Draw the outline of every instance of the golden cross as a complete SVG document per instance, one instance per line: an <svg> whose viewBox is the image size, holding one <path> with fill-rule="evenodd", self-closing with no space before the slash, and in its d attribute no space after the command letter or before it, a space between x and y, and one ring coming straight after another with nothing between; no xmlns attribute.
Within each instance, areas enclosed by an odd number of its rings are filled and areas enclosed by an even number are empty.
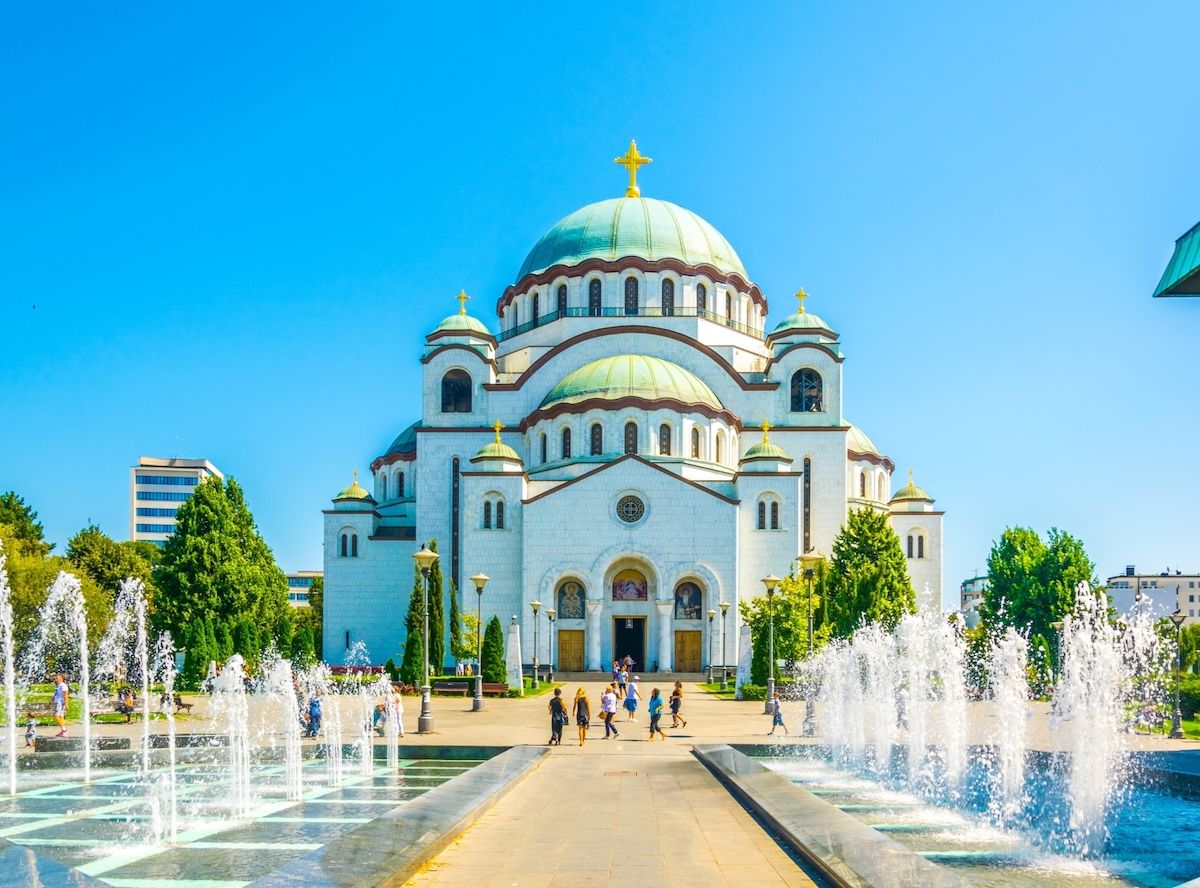
<svg viewBox="0 0 1200 888"><path fill-rule="evenodd" d="M356 467L353 471L353 484L357 484L358 471Z"/></svg>
<svg viewBox="0 0 1200 888"><path fill-rule="evenodd" d="M471 298L465 293L465 289L460 291L460 293L456 298L460 305L459 314L462 315L466 315L465 303Z"/></svg>
<svg viewBox="0 0 1200 888"><path fill-rule="evenodd" d="M762 426L763 436L763 443L768 443L768 432L771 427L768 420L764 419Z"/></svg>
<svg viewBox="0 0 1200 888"><path fill-rule="evenodd" d="M500 435L503 425L501 421L497 419L494 424L493 428L495 432L495 443L501 443L501 439Z"/></svg>
<svg viewBox="0 0 1200 888"><path fill-rule="evenodd" d="M802 314L805 312L804 303L808 295L802 287L794 294L799 302L798 314Z"/></svg>
<svg viewBox="0 0 1200 888"><path fill-rule="evenodd" d="M635 140L631 140L629 148L626 154L614 159L614 163L627 167L629 175L629 184L625 197L630 198L637 197L641 194L636 183L637 171L639 167L653 162L651 158L641 155L638 151Z"/></svg>
<svg viewBox="0 0 1200 888"><path fill-rule="evenodd" d="M913 486L913 471L911 467L908 470L908 482L909 486Z"/></svg>

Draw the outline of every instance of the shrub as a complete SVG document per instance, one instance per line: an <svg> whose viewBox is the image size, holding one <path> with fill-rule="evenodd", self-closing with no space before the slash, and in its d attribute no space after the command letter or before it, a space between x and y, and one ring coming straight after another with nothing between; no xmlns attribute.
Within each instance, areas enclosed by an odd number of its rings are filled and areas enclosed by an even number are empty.
<svg viewBox="0 0 1200 888"><path fill-rule="evenodd" d="M491 683L503 683L507 681L504 644L504 632L498 617L494 615L487 625L483 642L482 659L482 666L484 681Z"/></svg>
<svg viewBox="0 0 1200 888"><path fill-rule="evenodd" d="M1183 718L1194 719L1200 710L1200 678L1183 678L1180 683L1180 707ZM1173 688L1169 688L1168 697L1169 702L1173 704Z"/></svg>

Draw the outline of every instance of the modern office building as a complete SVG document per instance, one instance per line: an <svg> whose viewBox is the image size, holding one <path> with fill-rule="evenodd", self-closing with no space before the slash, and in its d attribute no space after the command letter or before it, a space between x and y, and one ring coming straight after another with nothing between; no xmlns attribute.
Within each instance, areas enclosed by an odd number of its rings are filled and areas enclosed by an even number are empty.
<svg viewBox="0 0 1200 888"><path fill-rule="evenodd" d="M960 610L969 628L975 628L980 622L979 608L984 594L989 585L988 577L984 575L970 578L963 581L960 585Z"/></svg>
<svg viewBox="0 0 1200 888"><path fill-rule="evenodd" d="M309 607L309 593L315 579L323 576L323 571L297 571L287 574L289 605L293 607Z"/></svg>
<svg viewBox="0 0 1200 888"><path fill-rule="evenodd" d="M223 479L223 475L210 461L202 459L158 458L142 456L130 471L131 512L130 537L134 541L144 540L160 545L174 532L176 512L180 504L188 499L202 480L212 476Z"/></svg>
<svg viewBox="0 0 1200 888"><path fill-rule="evenodd" d="M1132 609L1137 593L1141 592L1143 602L1152 609L1153 614L1160 617L1167 617L1177 609L1185 615L1184 625L1192 625L1200 621L1200 574L1184 574L1180 570L1149 574L1139 574L1134 565L1128 565L1123 573L1107 579L1107 590L1111 603L1118 613L1126 613Z"/></svg>

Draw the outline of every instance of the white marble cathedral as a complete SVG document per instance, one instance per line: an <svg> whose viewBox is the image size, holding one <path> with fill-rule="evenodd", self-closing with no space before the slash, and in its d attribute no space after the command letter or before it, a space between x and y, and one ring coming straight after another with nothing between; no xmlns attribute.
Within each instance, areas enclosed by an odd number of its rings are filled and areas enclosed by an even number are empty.
<svg viewBox="0 0 1200 888"><path fill-rule="evenodd" d="M354 481L324 513L324 651L330 661L361 640L378 663L403 651L405 614L414 579L411 557L424 540L437 539L444 575L454 580L464 610L476 610L473 574L489 575L482 601L483 619L519 617L526 663L534 657L532 602L539 601L538 660L566 671L607 669L615 657L631 654L640 670L697 672L711 663L737 663L737 601L763 593L762 577L789 574L801 553L828 553L850 509L885 511L898 535L922 606L941 605L942 513L912 480L892 496L894 463L843 415L842 350L837 332L803 305L767 332L767 301L724 236L698 215L667 201L640 197L635 174L645 159L633 144L622 159L631 180L625 197L595 202L564 217L536 243L496 305L499 333L467 313L465 302L425 337L420 417L371 463L372 491ZM553 653L545 610L555 611Z"/></svg>

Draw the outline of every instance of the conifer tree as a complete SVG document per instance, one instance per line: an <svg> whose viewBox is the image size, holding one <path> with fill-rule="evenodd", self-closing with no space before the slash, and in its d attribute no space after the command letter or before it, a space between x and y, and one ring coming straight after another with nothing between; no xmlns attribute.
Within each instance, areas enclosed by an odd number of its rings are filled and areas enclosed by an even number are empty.
<svg viewBox="0 0 1200 888"><path fill-rule="evenodd" d="M457 590L452 580L449 585L450 612L449 623L449 640L451 656L457 663L463 659L459 654L462 647L462 623Z"/></svg>
<svg viewBox="0 0 1200 888"><path fill-rule="evenodd" d="M423 598L423 576L417 571L405 621L406 636L403 659L400 668L401 681L416 686L421 686L424 682L422 675L424 651L423 642L424 621Z"/></svg>
<svg viewBox="0 0 1200 888"><path fill-rule="evenodd" d="M483 642L482 657L482 666L484 681L491 683L503 683L507 681L503 629L498 616L493 616L487 625Z"/></svg>
<svg viewBox="0 0 1200 888"><path fill-rule="evenodd" d="M292 646L292 664L299 669L303 669L313 664L315 657L313 634L311 628L306 624L300 626L294 634Z"/></svg>
<svg viewBox="0 0 1200 888"><path fill-rule="evenodd" d="M294 630L290 610L281 614L275 625L274 643L280 656L288 659L292 654L292 643Z"/></svg>
<svg viewBox="0 0 1200 888"><path fill-rule="evenodd" d="M430 610L429 619L429 660L431 671L435 674L441 674L445 669L446 635L445 614L443 586L443 575L441 569L441 557L433 563L430 573L428 594ZM430 540L430 550L437 552L437 540Z"/></svg>
<svg viewBox="0 0 1200 888"><path fill-rule="evenodd" d="M215 649L219 656L218 658L223 661L227 660L235 651L235 643L228 623L221 622L220 627L215 636ZM207 621L210 638L213 634L212 621Z"/></svg>
<svg viewBox="0 0 1200 888"><path fill-rule="evenodd" d="M897 536L882 513L865 508L853 510L835 540L828 577L826 603L833 636L846 637L853 633L864 619L868 622L878 621L890 627L895 625L903 616L916 611L916 596L907 573L906 561Z"/></svg>

